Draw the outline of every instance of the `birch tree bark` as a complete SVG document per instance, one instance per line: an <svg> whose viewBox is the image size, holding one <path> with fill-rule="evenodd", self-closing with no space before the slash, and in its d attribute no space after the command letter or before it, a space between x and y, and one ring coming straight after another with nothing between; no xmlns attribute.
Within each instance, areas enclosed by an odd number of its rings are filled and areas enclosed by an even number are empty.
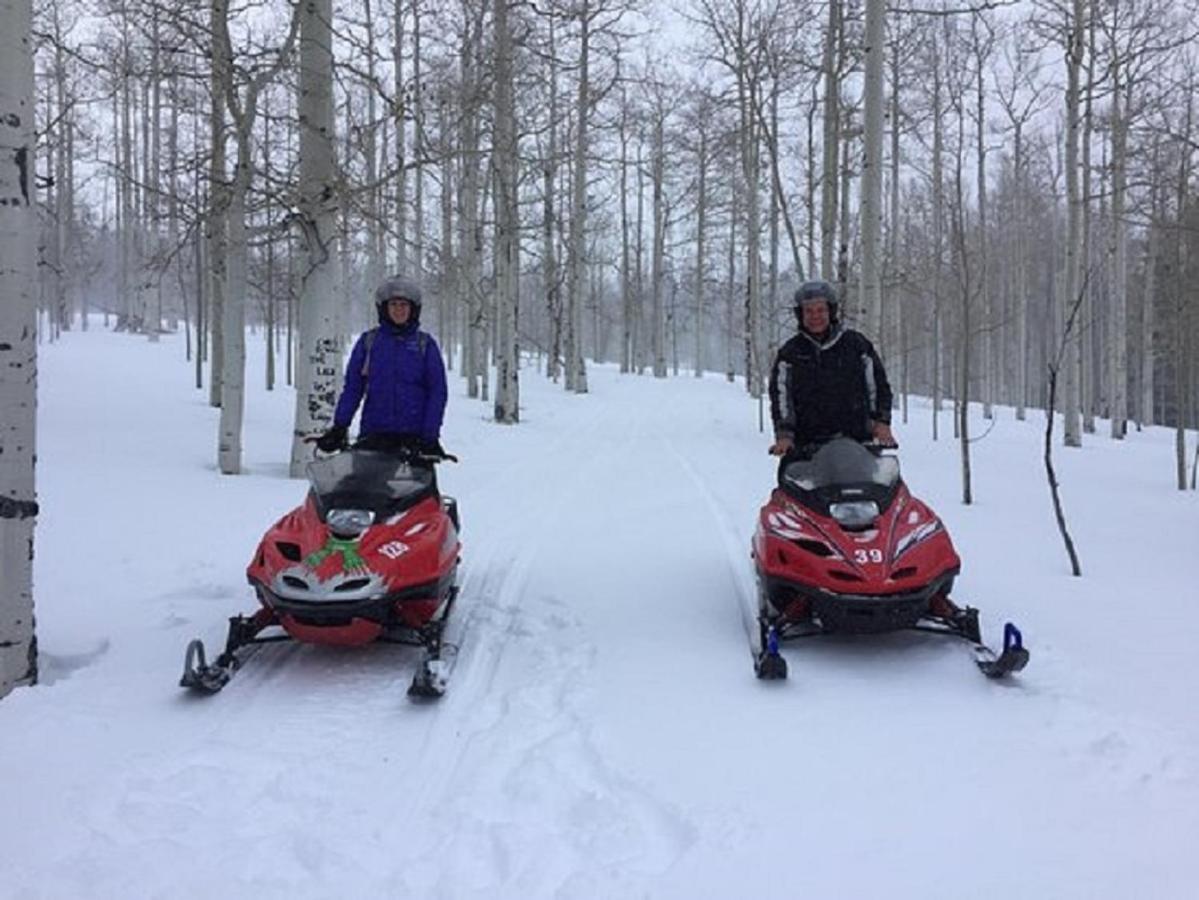
<svg viewBox="0 0 1199 900"><path fill-rule="evenodd" d="M944 73L942 69L942 55L938 36L934 34L932 55L933 77L933 157L932 161L933 275L932 345L930 355L933 400L932 437L934 441L939 439L939 415L943 398L942 373L943 292L944 246L944 185L943 162L944 143L943 108Z"/></svg>
<svg viewBox="0 0 1199 900"><path fill-rule="evenodd" d="M1082 218L1085 199L1082 195L1079 177L1080 83L1085 44L1084 25L1084 0L1072 0L1066 51L1067 83L1066 97L1065 172L1067 199L1067 242L1065 252L1065 277L1064 294L1059 304L1059 320L1064 322L1068 311L1085 288L1082 277L1083 253ZM1076 327L1068 333L1064 350L1062 389L1063 439L1066 447L1081 447L1081 390L1079 381L1081 344Z"/></svg>
<svg viewBox="0 0 1199 900"><path fill-rule="evenodd" d="M508 0L494 0L493 23L495 36L494 123L495 135L493 157L496 190L495 203L497 224L495 253L498 320L497 382L493 415L497 423L514 424L519 421L518 347L516 329L518 310L519 225L517 204L518 144L516 130L513 73L513 45L509 22Z"/></svg>
<svg viewBox="0 0 1199 900"><path fill-rule="evenodd" d="M468 397L486 400L488 375L487 367L488 345L486 338L487 308L482 295L482 242L480 206L481 179L480 152L482 124L482 74L483 2L472 8L472 0L462 0L463 30L459 54L460 88L458 110L461 120L459 136L460 184L458 199L459 258L457 285L465 300L466 325L461 371L466 380Z"/></svg>
<svg viewBox="0 0 1199 900"><path fill-rule="evenodd" d="M693 127L698 134L698 143L696 147L696 165L698 169L696 225L696 244L694 318L695 343L694 352L694 375L698 378L703 377L705 361L704 347L706 332L704 328L704 310L707 269L708 176L710 164L708 117L714 105L709 95L700 93Z"/></svg>
<svg viewBox="0 0 1199 900"><path fill-rule="evenodd" d="M407 204L407 180L406 159L407 145L406 122L408 107L404 77L404 57L403 46L405 37L404 18L405 0L395 0L393 10L394 25L393 48L395 155L397 170L395 189L395 227L397 235L396 267L398 272L408 275Z"/></svg>
<svg viewBox="0 0 1199 900"><path fill-rule="evenodd" d="M1159 144L1155 140L1152 155L1150 197L1149 201L1150 221L1146 231L1145 250L1145 284L1141 304L1140 361L1140 403L1139 420L1142 425L1152 425L1155 421L1154 400L1155 396L1156 324L1155 317L1158 289L1158 268L1160 235L1158 224L1162 217L1161 204L1161 193L1162 169Z"/></svg>
<svg viewBox="0 0 1199 900"><path fill-rule="evenodd" d="M423 283L425 274L424 193L424 163L427 152L424 117L421 5L424 0L412 0L413 19L412 32L413 49L412 58L412 88L413 150L416 160L414 176L413 197L412 252L415 272L419 281ZM443 343L448 343L448 336L441 335ZM403 185L399 189L403 194Z"/></svg>
<svg viewBox="0 0 1199 900"><path fill-rule="evenodd" d="M31 35L32 9L30 0L0 0L0 283L5 286L0 298L0 698L19 685L35 683L37 676L37 656L32 587L34 529L38 510L35 487L36 362L36 211L33 203L34 83Z"/></svg>
<svg viewBox="0 0 1199 900"><path fill-rule="evenodd" d="M589 144L588 128L592 103L590 70L593 21L601 10L593 6L591 0L581 0L576 11L579 27L579 46L574 155L572 169L571 210L567 267L566 329L564 344L566 390L585 394L588 389L582 342L582 298L585 261L584 257L587 221L586 188L589 167L587 156Z"/></svg>
<svg viewBox="0 0 1199 900"><path fill-rule="evenodd" d="M300 9L300 69L298 105L300 140L300 199L297 217L307 257L301 278L296 365L296 403L290 466L291 477L301 477L311 453L304 440L330 426L342 365L336 331L334 305L336 290L332 249L336 233L336 185L333 150L332 55L332 0L303 0Z"/></svg>
<svg viewBox="0 0 1199 900"><path fill-rule="evenodd" d="M210 21L212 46L211 97L209 132L211 147L209 166L209 205L206 218L207 320L209 331L207 346L210 365L209 406L219 407L221 400L221 380L224 369L224 310L227 285L227 252L228 246L227 219L230 189L227 180L225 107L226 97L225 53L218 46L219 23L228 20L228 0L211 0ZM127 255L122 243L123 258Z"/></svg>
<svg viewBox="0 0 1199 900"><path fill-rule="evenodd" d="M839 48L841 31L841 0L829 0L827 25L823 48L822 67L824 86L820 227L821 261L820 278L830 279L835 265L835 238L838 203L838 168L841 112L840 107Z"/></svg>
<svg viewBox="0 0 1199 900"><path fill-rule="evenodd" d="M227 291L223 311L223 348L220 384L221 397L218 448L218 466L223 475L241 473L242 431L244 415L246 294L247 290L247 201L253 174L253 136L261 93L289 60L299 27L301 6L295 6L285 39L273 63L252 76L242 94L235 83L233 49L229 31L228 6L221 0L214 3L214 68L219 71L220 87L233 125L236 153L234 173L225 201L227 248Z"/></svg>
<svg viewBox="0 0 1199 900"><path fill-rule="evenodd" d="M619 110L619 141L620 145L619 178L621 243L620 279L621 301L621 336L620 369L622 374L632 373L634 367L633 350L633 337L635 332L633 294L633 275L631 259L630 219L628 197L629 144L630 134L629 112L630 107L626 89L622 83Z"/></svg>
<svg viewBox="0 0 1199 900"><path fill-rule="evenodd" d="M1110 436L1114 439L1123 439L1126 433L1128 413L1127 381L1128 377L1127 348L1127 244L1125 218L1127 134L1124 112L1126 106L1121 54L1117 51L1113 56L1111 67L1112 86L1111 131L1111 210L1109 243L1112 283L1109 287L1111 308L1111 330L1108 344L1109 366ZM1119 0L1112 0L1111 15L1118 18L1120 10Z"/></svg>
<svg viewBox="0 0 1199 900"><path fill-rule="evenodd" d="M1172 331L1173 395L1175 410L1175 443L1176 485L1178 490L1186 490L1186 402L1187 394L1186 323L1188 302L1193 301L1194 289L1191 283L1192 266L1187 235L1183 232L1177 239L1175 318ZM1175 203L1179 222L1184 221L1191 179L1193 115L1194 111L1194 83L1192 79L1187 85L1184 123L1180 143Z"/></svg>
<svg viewBox="0 0 1199 900"><path fill-rule="evenodd" d="M562 340L563 334L561 280L557 251L558 237L556 189L559 169L558 132L558 62L556 54L556 32L554 19L551 15L548 24L547 78L548 82L548 114L546 144L541 160L542 192L542 272L548 329L546 376L556 383L562 372ZM625 170L622 166L622 203Z"/></svg>
<svg viewBox="0 0 1199 900"><path fill-rule="evenodd" d="M883 212L881 191L882 183L884 108L884 77L885 25L886 17L885 0L866 0L864 115L865 155L863 164L860 220L862 248L861 302L865 315L861 320L867 333L881 344L884 333L882 318L881 246Z"/></svg>
<svg viewBox="0 0 1199 900"><path fill-rule="evenodd" d="M1079 185L1081 246L1078 262L1080 274L1079 288L1083 296L1077 346L1079 408L1083 434L1095 433L1095 412L1099 380L1096 376L1096 364L1099 354L1099 320L1095 313L1096 301L1096 268L1093 263L1092 218L1092 138L1094 130L1093 108L1096 91L1096 13L1093 0L1082 0L1080 15L1086 16L1085 39L1079 51L1081 58L1085 58L1085 91L1081 99L1082 107L1078 150L1080 158L1078 170Z"/></svg>
<svg viewBox="0 0 1199 900"><path fill-rule="evenodd" d="M997 378L993 369L996 356L994 341L997 330L991 310L992 301L988 273L989 244L991 237L988 233L987 143L986 136L987 101L988 96L985 79L986 63L993 49L994 35L990 25L978 12L971 19L971 47L976 68L974 73L976 141L976 182L978 217L978 290L980 298L981 326L980 345L981 355L980 368L982 384L981 389L984 418L992 419ZM971 340L968 333L965 340Z"/></svg>
<svg viewBox="0 0 1199 900"><path fill-rule="evenodd" d="M664 259L666 223L666 200L664 194L666 159L665 123L666 105L661 85L655 84L653 102L653 137L651 163L653 223L651 267L651 344L653 360L653 375L659 379L667 376L665 350L663 295Z"/></svg>

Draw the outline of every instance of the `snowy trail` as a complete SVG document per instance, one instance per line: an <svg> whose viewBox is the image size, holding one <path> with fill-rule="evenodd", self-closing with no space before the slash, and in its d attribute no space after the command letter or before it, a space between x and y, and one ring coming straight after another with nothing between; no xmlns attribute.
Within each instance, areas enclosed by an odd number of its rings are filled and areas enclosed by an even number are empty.
<svg viewBox="0 0 1199 900"><path fill-rule="evenodd" d="M1183 711L1199 684L1186 656L1199 614L1187 597L1195 574L1185 550L1199 515L1145 476L1154 446L1096 447L1060 461L1079 540L1098 576L1076 584L1063 577L1038 475L1038 427L1004 423L977 449L978 507L957 504L956 446L921 437L926 420L900 432L908 483L944 515L967 566L958 589L982 609L990 636L1010 616L1026 627L1034 662L1012 686L993 685L975 672L964 645L923 634L803 641L788 651L791 680L767 686L753 678L741 611L755 602L749 536L775 472L750 399L722 378L653 380L593 367L589 396L572 396L525 370L521 425L505 429L487 421L487 406L454 394L444 441L463 463L441 468L442 490L459 498L464 527L459 616L465 635L449 693L437 705L413 706L404 696L417 654L412 648L267 647L221 695L198 702L174 688L187 638L219 643L227 615L253 607L242 571L264 527L300 500L304 485L283 477L291 394L255 392L247 409L247 475L233 480L214 473L215 416L190 389L175 346L92 332L44 351L37 607L47 683L0 702L0 752L4 757L0 897L189 897L213 893L260 897L740 897L762 885L791 895L937 897L1192 897L1199 873L1188 846L1199 827L1199 724ZM1161 609L1128 643L1119 609L1136 576L1114 560L1123 551L1156 576ZM1117 545L1102 544L1105 509L1161 520L1159 539L1124 530ZM1093 479L1108 486L1101 506L1082 487Z"/></svg>

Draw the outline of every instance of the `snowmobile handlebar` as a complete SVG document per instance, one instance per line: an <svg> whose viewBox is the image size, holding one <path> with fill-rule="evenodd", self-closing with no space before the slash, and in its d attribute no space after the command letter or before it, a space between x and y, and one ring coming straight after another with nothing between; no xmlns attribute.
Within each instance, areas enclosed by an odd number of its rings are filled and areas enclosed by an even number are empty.
<svg viewBox="0 0 1199 900"><path fill-rule="evenodd" d="M391 447L362 447L357 444L343 443L341 447L331 453L325 453L316 445L322 435L309 435L303 439L303 443L313 445L312 457L322 459L357 449L370 449L385 453L390 453L402 458L421 463L434 464L442 462L447 462L459 463L459 458L455 455L442 450L438 452L431 452L410 446L402 445Z"/></svg>
<svg viewBox="0 0 1199 900"><path fill-rule="evenodd" d="M824 446L833 440L844 437L843 435L837 434L826 438L793 445L785 456L794 459L809 459ZM886 450L897 450L899 446L897 441L884 442L872 437L865 440L856 440L858 444L877 456Z"/></svg>

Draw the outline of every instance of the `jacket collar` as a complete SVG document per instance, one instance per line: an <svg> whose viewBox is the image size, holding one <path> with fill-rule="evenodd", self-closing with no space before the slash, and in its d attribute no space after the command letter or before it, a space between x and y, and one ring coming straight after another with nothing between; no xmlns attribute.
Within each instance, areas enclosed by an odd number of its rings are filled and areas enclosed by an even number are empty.
<svg viewBox="0 0 1199 900"><path fill-rule="evenodd" d="M835 344L841 337L844 333L844 329L838 322L836 325L832 325L822 340L811 334L801 327L799 333L819 349L824 350L829 348Z"/></svg>

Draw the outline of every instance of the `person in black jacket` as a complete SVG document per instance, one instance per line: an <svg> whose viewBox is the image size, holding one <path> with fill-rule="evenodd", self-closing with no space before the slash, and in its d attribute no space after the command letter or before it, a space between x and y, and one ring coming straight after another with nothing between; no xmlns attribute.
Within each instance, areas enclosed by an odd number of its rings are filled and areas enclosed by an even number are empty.
<svg viewBox="0 0 1199 900"><path fill-rule="evenodd" d="M874 440L885 446L897 446L890 427L892 393L881 361L870 341L860 333L842 326L838 318L838 299L835 289L826 281L808 281L795 292L795 311L799 319L800 331L780 348L771 370L769 390L775 439L768 452L786 458L796 450L808 448L840 435L863 441Z"/></svg>

